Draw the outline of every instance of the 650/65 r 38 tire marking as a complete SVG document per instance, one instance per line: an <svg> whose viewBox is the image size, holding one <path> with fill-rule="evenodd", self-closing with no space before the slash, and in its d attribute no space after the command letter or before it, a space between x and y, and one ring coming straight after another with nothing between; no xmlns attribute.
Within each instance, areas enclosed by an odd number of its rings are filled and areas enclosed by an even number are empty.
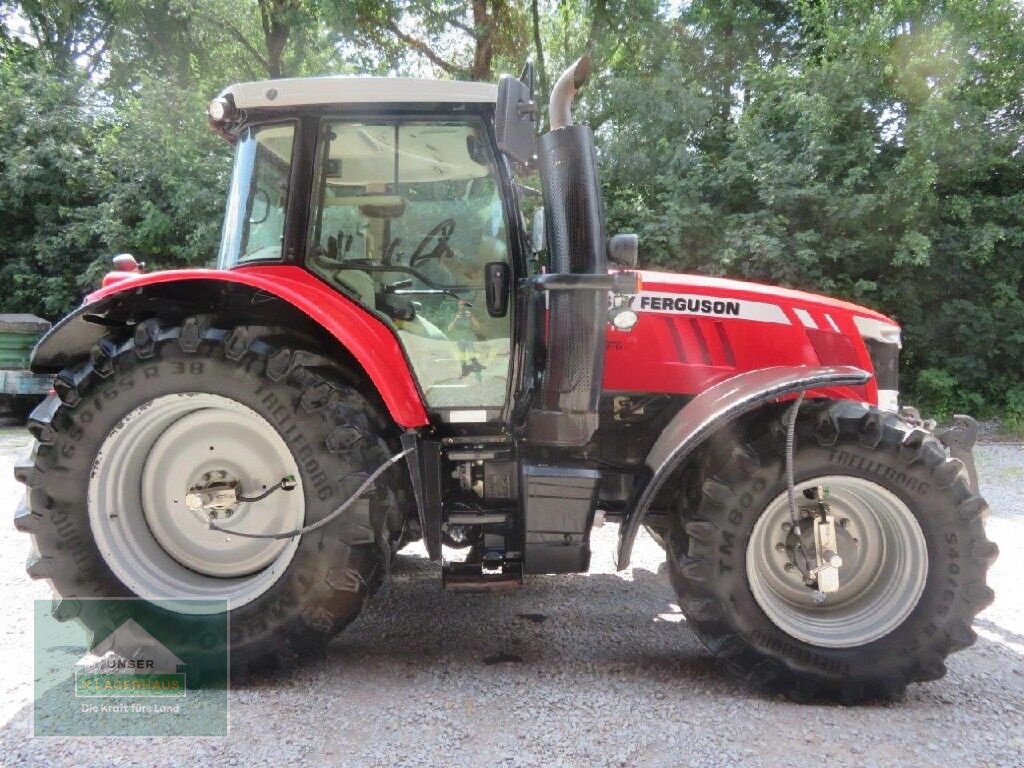
<svg viewBox="0 0 1024 768"><path fill-rule="evenodd" d="M231 663L235 675L270 664L291 664L316 651L353 619L390 567L391 548L405 513L406 480L397 469L386 473L361 501L323 528L289 542L241 547L213 531L199 531L173 514L174 498L180 503L193 477L220 468L236 474L241 489L280 481L279 473L295 473L298 488L237 509L239 530L286 529L322 519L350 495L373 470L389 458L392 427L360 391L341 382L356 379L320 357L287 347L287 339L244 327L216 328L201 316L167 328L152 319L137 326L131 339L103 338L85 360L57 375L54 394L36 409L28 427L37 440L30 458L19 465L15 475L28 486L26 502L15 523L32 537L28 574L50 580L61 600L55 608L62 618L76 618L98 633L115 629L116 617L94 614L86 597L218 596L231 600ZM115 522L131 501L107 457L119 454L120 471L137 477L141 517L132 528L133 541ZM183 613L176 625L186 639L193 622ZM127 555L133 550L148 560L133 569ZM210 535L190 551L189 536ZM182 419L192 420L189 430L173 428ZM158 577L143 577L147 562ZM173 491L187 477L178 497Z"/></svg>

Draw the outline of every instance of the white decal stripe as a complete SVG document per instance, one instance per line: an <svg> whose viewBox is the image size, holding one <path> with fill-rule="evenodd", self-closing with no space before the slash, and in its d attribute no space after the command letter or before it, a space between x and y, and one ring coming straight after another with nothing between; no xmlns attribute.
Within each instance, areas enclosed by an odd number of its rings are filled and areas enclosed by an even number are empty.
<svg viewBox="0 0 1024 768"><path fill-rule="evenodd" d="M808 328L817 330L818 328L817 324L812 316L807 310L799 308L794 308L794 312L803 325Z"/></svg>
<svg viewBox="0 0 1024 768"><path fill-rule="evenodd" d="M838 333L841 331L839 327L831 315L826 313L825 318L833 330Z"/></svg>
<svg viewBox="0 0 1024 768"><path fill-rule="evenodd" d="M724 297L699 294L686 294L643 291L632 298L630 306L634 311L645 313L656 313L739 319L788 325L792 324L779 305L730 297Z"/></svg>
<svg viewBox="0 0 1024 768"><path fill-rule="evenodd" d="M872 339L891 344L901 345L901 330L899 326L872 318L854 315L853 321L862 337Z"/></svg>

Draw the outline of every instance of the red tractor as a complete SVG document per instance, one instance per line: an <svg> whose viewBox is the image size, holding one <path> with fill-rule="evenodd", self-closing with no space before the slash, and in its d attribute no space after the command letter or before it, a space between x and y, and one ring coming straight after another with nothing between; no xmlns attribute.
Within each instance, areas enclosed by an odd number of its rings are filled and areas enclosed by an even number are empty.
<svg viewBox="0 0 1024 768"><path fill-rule="evenodd" d="M618 568L625 568L641 525L662 544L682 612L705 645L745 682L802 697L896 697L909 683L940 678L946 656L975 642L971 619L994 599L984 577L998 550L985 536L972 456L971 420L940 433L909 410L896 411L900 326L875 311L827 297L731 280L636 270L636 236L606 236L591 130L571 121L571 103L588 76L585 58L564 73L550 94L550 131L536 138L532 71L491 84L372 78L320 78L245 83L227 88L209 107L211 126L236 147L218 268L143 273L130 255L117 258L102 287L48 333L34 351L32 370L55 375L54 392L30 417L35 446L16 474L29 490L14 522L33 539L28 574L53 583L57 616L95 622L87 597L140 597L152 602L220 600L230 612L230 656L233 673L292 661L321 648L354 618L388 573L395 551L421 537L448 590L517 586L526 575L587 572L594 517L619 521ZM544 201L527 232L517 171L539 170ZM197 615L184 602L167 609L186 633Z"/></svg>

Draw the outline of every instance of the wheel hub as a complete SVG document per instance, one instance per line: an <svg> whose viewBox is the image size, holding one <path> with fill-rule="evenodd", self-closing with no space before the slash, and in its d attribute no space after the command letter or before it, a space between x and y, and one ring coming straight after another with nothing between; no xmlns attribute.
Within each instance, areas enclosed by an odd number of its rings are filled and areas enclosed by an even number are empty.
<svg viewBox="0 0 1024 768"><path fill-rule="evenodd" d="M807 586L819 593L815 597L821 602L826 595L838 592L840 570L846 561L853 561L858 540L847 530L850 518L842 518L838 524L824 498L828 490L819 486L813 490L816 504L800 508L798 525L787 528L783 523L784 540L776 545L776 551L786 551L790 563L784 568L791 573L794 568L801 573Z"/></svg>
<svg viewBox="0 0 1024 768"><path fill-rule="evenodd" d="M229 519L237 510L239 505L237 489L238 483L237 479L230 478L229 473L221 469L210 472L204 473L199 482L189 488L185 496L185 504L191 511L205 515L211 519L215 520L222 516Z"/></svg>
<svg viewBox="0 0 1024 768"><path fill-rule="evenodd" d="M89 487L90 523L102 555L113 572L134 594L151 599L227 599L235 608L256 598L278 580L298 547L299 539L255 539L232 535L232 531L269 535L302 527L305 515L304 493L296 480L296 492L261 496L277 478L299 478L299 467L279 432L251 408L227 397L203 393L182 393L159 397L133 410L111 431L97 455Z"/></svg>
<svg viewBox="0 0 1024 768"><path fill-rule="evenodd" d="M767 506L755 523L746 552L747 577L755 600L773 623L792 637L823 647L849 647L868 643L889 633L908 617L923 593L928 569L927 547L921 528L910 509L895 495L874 482L850 476L825 476L797 483L797 494L824 487L829 490L826 514L818 514L818 504L807 509L795 527L791 522L787 494L783 492Z"/></svg>

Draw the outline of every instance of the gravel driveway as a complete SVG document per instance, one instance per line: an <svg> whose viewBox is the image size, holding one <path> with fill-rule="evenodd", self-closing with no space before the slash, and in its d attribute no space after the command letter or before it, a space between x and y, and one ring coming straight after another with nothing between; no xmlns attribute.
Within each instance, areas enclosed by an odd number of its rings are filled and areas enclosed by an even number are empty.
<svg viewBox="0 0 1024 768"><path fill-rule="evenodd" d="M978 645L951 658L945 680L912 686L903 703L859 707L801 706L756 695L731 683L702 650L679 614L658 547L645 535L637 542L633 567L620 574L613 571L614 524L596 530L591 574L530 578L522 591L503 595L457 595L440 592L438 570L418 548L403 553L389 588L332 646L328 657L291 673L269 676L230 692L230 734L228 738L100 740L31 738L31 600L49 597L47 585L30 581L22 570L27 542L9 523L21 491L10 474L14 458L29 442L23 430L0 430L0 570L3 670L0 677L0 765L92 766L262 765L425 766L781 766L1022 766L1024 757L1024 445L987 443L977 450L984 493L993 508L988 530L1003 552L988 576L998 598L977 620Z"/></svg>

